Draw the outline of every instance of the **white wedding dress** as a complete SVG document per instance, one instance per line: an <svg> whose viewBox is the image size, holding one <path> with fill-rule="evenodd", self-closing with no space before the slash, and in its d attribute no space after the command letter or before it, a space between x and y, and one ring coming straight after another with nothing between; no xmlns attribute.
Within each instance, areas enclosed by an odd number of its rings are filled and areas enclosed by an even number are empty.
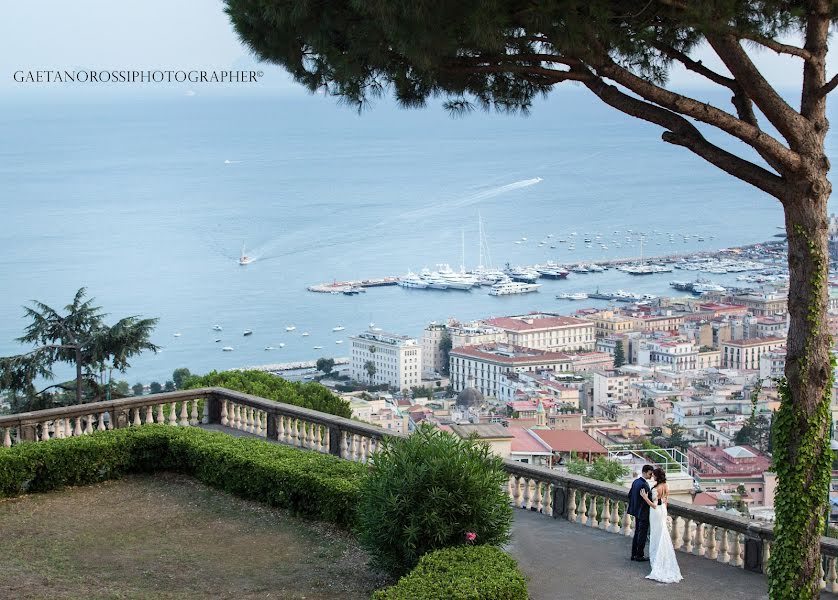
<svg viewBox="0 0 838 600"><path fill-rule="evenodd" d="M657 490L653 488L651 498L656 505L655 509L650 507L649 515L650 557L651 572L645 577L653 580L665 583L675 583L683 580L680 571L671 538L668 523L667 504L657 505Z"/></svg>

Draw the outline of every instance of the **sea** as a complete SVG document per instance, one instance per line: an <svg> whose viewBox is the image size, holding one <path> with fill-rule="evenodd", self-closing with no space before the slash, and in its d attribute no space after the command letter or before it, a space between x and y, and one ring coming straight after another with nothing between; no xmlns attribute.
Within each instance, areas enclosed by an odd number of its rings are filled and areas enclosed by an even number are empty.
<svg viewBox="0 0 838 600"><path fill-rule="evenodd" d="M778 202L661 139L660 129L610 111L581 90L571 88L537 101L528 116L475 112L455 119L432 100L425 109L407 111L384 99L360 113L325 96L274 92L213 94L175 89L152 94L11 95L0 102L0 357L27 349L16 342L26 324L22 307L34 299L61 308L84 286L112 322L128 314L160 318L152 339L162 350L136 357L127 373L114 376L134 383L165 382L178 366L195 372L349 355L348 338L373 324L386 331L419 337L428 323L453 317L463 320L544 310L569 313L583 306L603 306L603 301L570 302L556 299L556 293L599 290L665 294L678 272L636 278L615 270L546 282L537 294L489 297L485 288L468 292L375 288L354 297L307 292L308 284L405 274L441 263L470 268L480 261L478 223L485 229L484 264L578 263L640 255L638 232L645 232L644 256L710 250L774 239L784 222ZM538 245L541 240L568 238L578 232L574 251L565 243ZM255 260L245 267L237 264L243 246ZM588 249L582 240L585 234L602 237ZM714 276L717 283L732 281L732 276ZM70 370L58 369L57 376L71 377Z"/></svg>

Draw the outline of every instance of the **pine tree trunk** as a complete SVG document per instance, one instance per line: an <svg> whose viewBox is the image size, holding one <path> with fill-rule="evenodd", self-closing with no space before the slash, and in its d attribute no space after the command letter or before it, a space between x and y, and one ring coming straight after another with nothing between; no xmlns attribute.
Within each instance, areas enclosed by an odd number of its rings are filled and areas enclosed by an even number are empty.
<svg viewBox="0 0 838 600"><path fill-rule="evenodd" d="M828 220L827 205L830 189L825 167L816 177L793 186L795 196L784 200L788 242L790 327L788 336L785 382L781 387L781 408L775 417L776 437L774 460L778 478L775 506L777 522L769 569L770 597L777 600L791 598L818 598L820 593L820 539L827 505L832 458L829 442L830 404L832 380L831 339L826 320L828 301Z"/></svg>
<svg viewBox="0 0 838 600"><path fill-rule="evenodd" d="M77 405L82 403L82 360L81 349L77 347L75 351L76 357L76 403Z"/></svg>

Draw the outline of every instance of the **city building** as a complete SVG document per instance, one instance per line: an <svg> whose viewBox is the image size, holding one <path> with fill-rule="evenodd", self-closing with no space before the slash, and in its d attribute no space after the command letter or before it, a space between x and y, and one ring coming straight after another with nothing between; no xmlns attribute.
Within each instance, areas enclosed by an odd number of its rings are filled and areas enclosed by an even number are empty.
<svg viewBox="0 0 838 600"><path fill-rule="evenodd" d="M584 431L540 429L536 430L530 430L543 444L550 448L552 454L550 467L567 462L573 457L590 462L599 457L608 457L608 450Z"/></svg>
<svg viewBox="0 0 838 600"><path fill-rule="evenodd" d="M768 353L785 345L785 338L773 337L756 338L725 341L721 345L722 367L731 369L748 370L758 370L760 366L760 357L764 354Z"/></svg>
<svg viewBox="0 0 838 600"><path fill-rule="evenodd" d="M511 345L542 350L576 352L593 351L595 347L595 324L589 320L559 315L540 313L526 315L494 318L483 320L482 324L502 330L506 337L506 342Z"/></svg>
<svg viewBox="0 0 838 600"><path fill-rule="evenodd" d="M766 473L770 478L771 459L750 446L732 446L726 447L716 446L694 447L688 447L687 457L690 473L702 489L707 492L737 493L744 490L743 501L759 506L773 506L773 492L770 488L767 494Z"/></svg>
<svg viewBox="0 0 838 600"><path fill-rule="evenodd" d="M419 385L421 380L421 348L416 339L405 336L376 331L368 331L349 338L351 351L350 364L350 375L354 380L372 384L387 384L399 390L406 389Z"/></svg>
<svg viewBox="0 0 838 600"><path fill-rule="evenodd" d="M469 385L470 380L474 379L474 387L487 397L498 398L500 390L501 377L508 372L534 372L544 370L552 370L560 372L568 372L571 362L567 354L498 343L484 345L455 348L450 352L450 371L451 383L455 391L460 391Z"/></svg>
<svg viewBox="0 0 838 600"><path fill-rule="evenodd" d="M604 310L587 315L584 317L594 323L595 327L595 334L597 338L613 336L617 336L638 329L638 323L636 318L618 313L612 310Z"/></svg>
<svg viewBox="0 0 838 600"><path fill-rule="evenodd" d="M450 430L462 439L467 439L474 438L480 442L488 444L493 453L503 458L510 458L512 450L512 444L515 437L507 428L497 424L482 423L480 424L453 424L449 426Z"/></svg>

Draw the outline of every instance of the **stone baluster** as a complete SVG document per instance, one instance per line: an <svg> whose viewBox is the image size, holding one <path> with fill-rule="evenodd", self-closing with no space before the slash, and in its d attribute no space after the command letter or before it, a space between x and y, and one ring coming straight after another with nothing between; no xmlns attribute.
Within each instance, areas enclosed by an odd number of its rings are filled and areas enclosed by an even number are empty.
<svg viewBox="0 0 838 600"><path fill-rule="evenodd" d="M531 509L539 513L543 513L543 503L542 505L544 491L543 488L544 484L539 480L533 480L533 500L531 503Z"/></svg>
<svg viewBox="0 0 838 600"><path fill-rule="evenodd" d="M704 556L706 551L705 540L705 524L697 521L696 524L695 543L694 546L693 553L698 556Z"/></svg>
<svg viewBox="0 0 838 600"><path fill-rule="evenodd" d="M603 502L602 509L600 513L600 521L599 525L601 529L610 532L611 530L611 499L608 497L604 497Z"/></svg>
<svg viewBox="0 0 838 600"><path fill-rule="evenodd" d="M76 416L73 431L73 436L79 436L83 434L83 430L81 426L81 422L82 418L81 416Z"/></svg>
<svg viewBox="0 0 838 600"><path fill-rule="evenodd" d="M255 433L255 409L251 407L246 407L246 431L251 434Z"/></svg>
<svg viewBox="0 0 838 600"><path fill-rule="evenodd" d="M609 530L611 533L618 534L621 532L621 527L619 511L619 506L620 504L618 500L614 499L611 502L611 529Z"/></svg>
<svg viewBox="0 0 838 600"><path fill-rule="evenodd" d="M145 422L147 424L152 423L154 422L153 411L153 406L151 405L147 405L146 407Z"/></svg>
<svg viewBox="0 0 838 600"><path fill-rule="evenodd" d="M718 562L725 564L730 563L730 557L728 540L728 530L719 527L720 535L720 550L718 554Z"/></svg>
<svg viewBox="0 0 838 600"><path fill-rule="evenodd" d="M158 424L165 424L166 421L164 413L164 408L163 404L158 404L156 410L156 415L155 422Z"/></svg>
<svg viewBox="0 0 838 600"><path fill-rule="evenodd" d="M181 401L180 412L180 418L178 424L180 426L185 427L189 426L188 403L187 401Z"/></svg>
<svg viewBox="0 0 838 600"><path fill-rule="evenodd" d="M46 421L41 423L40 422L41 430L41 434L40 441L46 441L50 439L49 429L50 421Z"/></svg>
<svg viewBox="0 0 838 600"><path fill-rule="evenodd" d="M355 441L357 442L356 451L356 462L365 462L366 458L366 439L361 435L355 435Z"/></svg>
<svg viewBox="0 0 838 600"><path fill-rule="evenodd" d="M64 421L65 419L61 418L54 421L54 435L57 439L61 439L65 438Z"/></svg>
<svg viewBox="0 0 838 600"><path fill-rule="evenodd" d="M826 587L824 563L822 558L819 565L819 573L818 582L820 590L824 590Z"/></svg>
<svg viewBox="0 0 838 600"><path fill-rule="evenodd" d="M329 428L324 425L320 425L319 428L320 435L319 436L320 443L319 448L320 453L329 453L329 449L330 445L329 438L330 433Z"/></svg>
<svg viewBox="0 0 838 600"><path fill-rule="evenodd" d="M731 559L730 564L737 567L741 567L744 563L742 555L743 550L743 546L740 542L740 533L737 531L731 531L732 538Z"/></svg>
<svg viewBox="0 0 838 600"><path fill-rule="evenodd" d="M304 438L304 448L309 449L313 449L313 424L308 422L303 422Z"/></svg>
<svg viewBox="0 0 838 600"><path fill-rule="evenodd" d="M176 402L172 402L170 406L168 420L168 425L173 426L177 426L177 407Z"/></svg>
<svg viewBox="0 0 838 600"><path fill-rule="evenodd" d="M288 417L281 415L277 415L278 423L279 440L281 443L288 444L290 436L289 422ZM346 454L342 452L342 456L346 456Z"/></svg>
<svg viewBox="0 0 838 600"><path fill-rule="evenodd" d="M3 446L7 448L11 447L12 443L11 436L11 428L5 426L3 436Z"/></svg>
<svg viewBox="0 0 838 600"><path fill-rule="evenodd" d="M98 417L97 428L98 431L104 431L106 428L104 420L104 412L100 413L99 413Z"/></svg>
<svg viewBox="0 0 838 600"><path fill-rule="evenodd" d="M589 513L588 501L589 496L587 492L583 491L582 490L581 495L580 505L578 510L579 516L579 522L584 525L588 525Z"/></svg>
<svg viewBox="0 0 838 600"><path fill-rule="evenodd" d="M684 525L683 551L692 555L693 551L693 533L692 529L694 523L692 519L684 518Z"/></svg>
<svg viewBox="0 0 838 600"><path fill-rule="evenodd" d="M531 493L531 479L528 477L523 477L523 490L522 503L520 507L528 511L531 507L532 494Z"/></svg>
<svg viewBox="0 0 838 600"><path fill-rule="evenodd" d="M264 437L264 431L262 421L262 411L256 409L255 414L255 433L257 436Z"/></svg>
<svg viewBox="0 0 838 600"><path fill-rule="evenodd" d="M598 496L592 493L589 497L590 501L588 513L588 525L594 528L598 528L597 511L597 502Z"/></svg>
<svg viewBox="0 0 838 600"><path fill-rule="evenodd" d="M709 559L713 560L717 560L718 556L718 552L716 544L716 539L717 527L708 524L707 529L707 550L705 556Z"/></svg>
<svg viewBox="0 0 838 600"><path fill-rule="evenodd" d="M94 420L94 416L95 415L91 414L86 416L86 421L84 430L84 434L87 435L91 434L94 430L93 425Z"/></svg>
<svg viewBox="0 0 838 600"><path fill-rule="evenodd" d="M544 496L541 503L541 514L546 515L549 517L553 517L553 484L548 481L544 481Z"/></svg>
<svg viewBox="0 0 838 600"><path fill-rule="evenodd" d="M140 408L136 407L132 409L132 413L133 417L131 425L134 426L140 426L142 423L140 415Z"/></svg>
<svg viewBox="0 0 838 600"><path fill-rule="evenodd" d="M241 409L240 405L231 402L231 409L232 417L230 426L234 429L241 430Z"/></svg>
<svg viewBox="0 0 838 600"><path fill-rule="evenodd" d="M193 399L191 402L191 411L189 424L194 427L199 425L199 421L198 416L199 414L198 409L199 411L198 403L199 405L198 399Z"/></svg>
<svg viewBox="0 0 838 600"><path fill-rule="evenodd" d="M305 439L306 431L305 422L298 418L294 419L294 424L296 443L297 447L301 448L305 448ZM362 460L360 456L358 460ZM360 442L359 444L359 450L360 448Z"/></svg>
<svg viewBox="0 0 838 600"><path fill-rule="evenodd" d="M838 562L835 556L828 556L828 576L827 591L833 593L838 591L838 572L836 572L836 562Z"/></svg>
<svg viewBox="0 0 838 600"><path fill-rule="evenodd" d="M106 425L106 430L110 430L114 429L114 423L116 418L116 414L112 411L107 411L108 419Z"/></svg>
<svg viewBox="0 0 838 600"><path fill-rule="evenodd" d="M671 520L670 537L672 541L673 547L676 551L680 549L680 519L677 515L673 515L669 517Z"/></svg>
<svg viewBox="0 0 838 600"><path fill-rule="evenodd" d="M571 522L576 522L577 516L576 507L576 490L568 485L567 491L568 513L568 520Z"/></svg>
<svg viewBox="0 0 838 600"><path fill-rule="evenodd" d="M520 499L521 495L520 486L520 476L515 475L512 487L512 492L513 508L520 508Z"/></svg>
<svg viewBox="0 0 838 600"><path fill-rule="evenodd" d="M350 459L349 435L347 431L339 430L340 438L339 442L340 450L340 456L345 459Z"/></svg>
<svg viewBox="0 0 838 600"><path fill-rule="evenodd" d="M228 405L229 403L227 399L223 399L221 402L220 423L223 426L229 426L228 411Z"/></svg>
<svg viewBox="0 0 838 600"><path fill-rule="evenodd" d="M622 525L621 532L625 536L633 536L631 516L628 512L628 507L627 503L622 503L623 511Z"/></svg>

